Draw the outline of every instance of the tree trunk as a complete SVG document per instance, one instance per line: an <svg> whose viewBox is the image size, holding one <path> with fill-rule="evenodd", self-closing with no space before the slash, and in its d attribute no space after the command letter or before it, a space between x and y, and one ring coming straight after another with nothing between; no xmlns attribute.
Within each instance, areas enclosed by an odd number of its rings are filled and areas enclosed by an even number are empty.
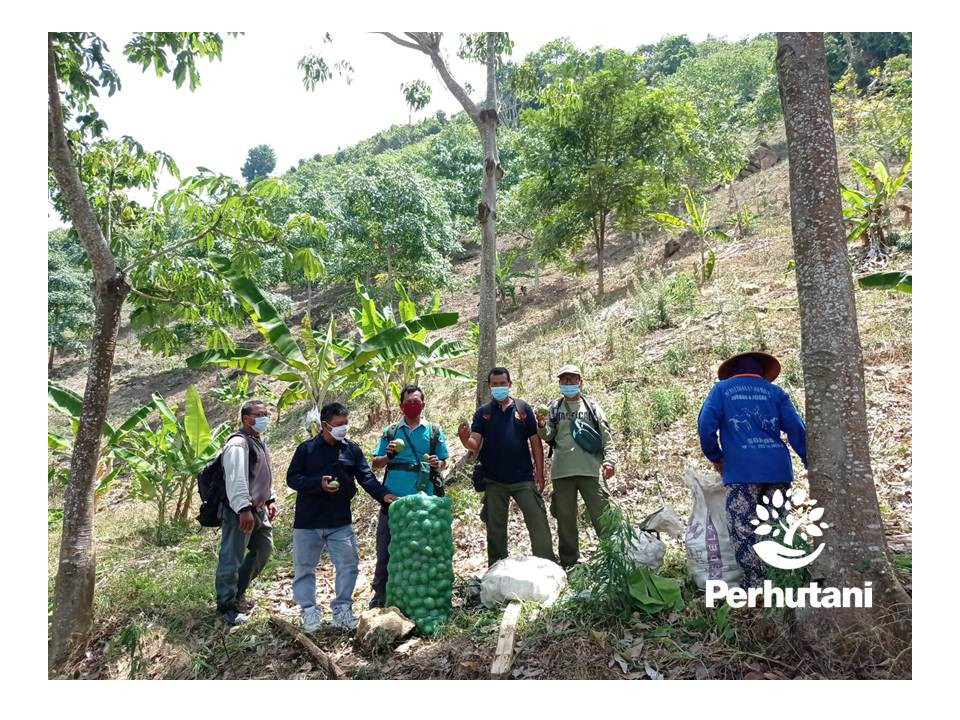
<svg viewBox="0 0 960 720"><path fill-rule="evenodd" d="M65 493L63 523L58 571L56 581L48 663L52 669L67 660L74 649L86 641L93 623L93 597L95 580L94 524L93 517L96 469L98 463L102 428L106 417L111 374L122 306L130 287L117 265L86 196L67 143L56 71L56 59L52 41L48 34L48 160L68 207L71 220L90 261L94 276L93 296L95 308L95 321L83 405L71 459L70 480Z"/></svg>
<svg viewBox="0 0 960 720"><path fill-rule="evenodd" d="M484 172L481 199L478 208L478 220L481 226L480 289L479 318L480 334L478 346L476 401L478 406L488 398L488 372L497 362L496 336L497 324L496 263L496 200L498 183L503 174L498 152L496 131L498 122L496 69L497 59L496 45L497 33L486 33L487 96L484 109L478 108L463 88L453 77L440 51L441 33L407 32L405 39L384 31L385 36L401 46L420 51L428 56L447 88L458 100L480 132L484 159Z"/></svg>
<svg viewBox="0 0 960 720"><path fill-rule="evenodd" d="M394 298L394 289L395 291L394 279L393 245L388 242L385 246L385 254L387 263L388 279L387 298Z"/></svg>
<svg viewBox="0 0 960 720"><path fill-rule="evenodd" d="M884 624L899 640L909 641L911 602L893 573L886 554L886 546L871 467L862 360L851 271L847 255L828 79L822 33L778 33L777 66L788 141L792 227L801 323L802 364L806 386L806 411L810 493L827 510L830 526L825 537L826 549L814 567L831 587L863 587L865 580L873 583L874 609L834 609L808 613L803 622L820 639L833 632L867 627L873 635L879 634L878 612L895 620Z"/></svg>
<svg viewBox="0 0 960 720"><path fill-rule="evenodd" d="M123 281L98 288L93 339L83 404L70 467L70 480L65 492L63 522L58 570L55 587L51 645L49 659L52 666L57 666L67 659L74 648L85 642L93 622L93 598L95 581L94 512L95 477L100 447L101 434L106 415L111 373L122 305L129 288Z"/></svg>
<svg viewBox="0 0 960 720"><path fill-rule="evenodd" d="M606 214L604 211L600 216L598 233L596 237L596 245L598 265L598 302L603 300L604 293L604 258L605 232L606 228L605 224Z"/></svg>
<svg viewBox="0 0 960 720"><path fill-rule="evenodd" d="M49 347L48 371L52 371L54 366L55 348L52 344Z"/></svg>

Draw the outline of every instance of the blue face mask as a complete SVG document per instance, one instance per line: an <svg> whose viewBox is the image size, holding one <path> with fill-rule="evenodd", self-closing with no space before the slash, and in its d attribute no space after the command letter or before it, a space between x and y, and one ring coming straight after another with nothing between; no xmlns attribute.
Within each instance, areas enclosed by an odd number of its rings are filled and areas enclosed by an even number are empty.
<svg viewBox="0 0 960 720"><path fill-rule="evenodd" d="M560 385L561 392L565 397L570 398L574 397L579 394L581 389L579 384L577 385Z"/></svg>
<svg viewBox="0 0 960 720"><path fill-rule="evenodd" d="M264 433L267 429L269 425L269 417L266 416L256 417L253 429L258 433Z"/></svg>
<svg viewBox="0 0 960 720"><path fill-rule="evenodd" d="M502 401L508 397L510 391L510 387L491 387L491 394L494 399L498 401Z"/></svg>

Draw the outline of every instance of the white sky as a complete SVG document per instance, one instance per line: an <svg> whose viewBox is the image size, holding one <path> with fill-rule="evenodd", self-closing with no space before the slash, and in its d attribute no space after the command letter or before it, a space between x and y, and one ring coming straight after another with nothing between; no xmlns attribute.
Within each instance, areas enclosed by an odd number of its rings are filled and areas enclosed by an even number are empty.
<svg viewBox="0 0 960 720"><path fill-rule="evenodd" d="M321 44L322 31L252 31L235 38L225 37L223 61L200 64L201 85L191 94L186 83L178 91L169 75L161 78L126 61L121 52L130 35L122 33L102 33L109 47L109 60L121 77L122 89L112 97L103 96L95 102L112 136L131 135L149 150L162 150L172 155L184 174L193 173L198 165L239 178L249 148L265 142L277 152L276 173L282 173L301 159L337 151L394 124L407 122L408 112L399 84L420 78L432 85L432 102L413 119L422 118L442 109L450 115L462 109L438 77L426 55L400 46L379 34L352 32L333 33L333 44ZM633 50L671 32L613 27L603 30L557 31L525 29L510 34L515 43L513 58L516 62L552 39L566 35L582 50L596 45ZM338 77L306 92L297 63L304 54L318 50L330 63L345 58L355 67L351 85ZM458 59L459 31L445 32L443 46L451 62L455 79L472 84L476 99L485 91L484 66ZM59 217L51 211L49 218L51 228L60 225ZM707 33L689 32L692 41L702 40Z"/></svg>

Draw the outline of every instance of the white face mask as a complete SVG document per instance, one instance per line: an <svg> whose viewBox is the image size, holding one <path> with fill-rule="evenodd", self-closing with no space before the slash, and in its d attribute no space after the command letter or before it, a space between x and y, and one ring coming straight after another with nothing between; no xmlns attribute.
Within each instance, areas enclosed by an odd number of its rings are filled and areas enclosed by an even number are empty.
<svg viewBox="0 0 960 720"><path fill-rule="evenodd" d="M330 427L330 433L336 441L340 441L344 440L348 432L348 425L341 425L343 426Z"/></svg>
<svg viewBox="0 0 960 720"><path fill-rule="evenodd" d="M267 429L269 425L269 417L266 416L256 417L253 429L258 433L264 433Z"/></svg>

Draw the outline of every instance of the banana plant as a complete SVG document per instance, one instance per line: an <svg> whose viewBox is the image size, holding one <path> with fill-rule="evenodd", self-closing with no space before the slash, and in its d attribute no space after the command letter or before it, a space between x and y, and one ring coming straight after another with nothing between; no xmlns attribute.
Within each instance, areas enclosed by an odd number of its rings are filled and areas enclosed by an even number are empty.
<svg viewBox="0 0 960 720"><path fill-rule="evenodd" d="M96 484L94 502L96 507L104 494L108 491L118 474L120 468L114 466L116 447L135 427L155 409L153 401L138 407L115 428L109 422L104 423L96 472ZM48 380L48 407L66 416L70 423L70 434L65 434L48 430L48 448L54 456L68 460L74 450L74 441L83 407L82 396L51 380ZM69 472L51 465L47 476L65 485L69 479Z"/></svg>
<svg viewBox="0 0 960 720"><path fill-rule="evenodd" d="M903 189L911 187L912 148L908 153L906 162L896 176L891 176L886 167L878 160L871 169L851 156L850 160L852 167L868 190L862 191L841 185L841 194L846 203L843 209L844 219L853 226L847 237L848 242L853 242L859 238L871 258L881 259L885 256L886 234L891 222L891 213L894 199Z"/></svg>
<svg viewBox="0 0 960 720"><path fill-rule="evenodd" d="M215 430L211 430L197 388L192 385L187 388L183 414L178 416L178 406L169 404L158 394L152 395L152 403L159 415L159 422L153 426L145 417L129 432L115 449L116 455L130 471L135 497L155 503L157 510L156 534L159 544L168 514L174 522L187 520L195 488L195 478L205 464L216 456L231 430L229 423L223 423ZM176 501L172 514L168 512L174 497Z"/></svg>
<svg viewBox="0 0 960 720"><path fill-rule="evenodd" d="M336 338L334 319L331 315L324 331L314 330L309 314L305 312L299 332L295 335L279 313L252 281L235 270L226 258L213 258L212 262L229 281L233 291L268 345L262 350L239 348L228 350L218 349L202 352L187 358L186 363L191 368L213 365L238 368L252 374L264 374L288 383L277 399L277 410L284 409L303 399L310 399L315 410L322 406L331 390L364 376L370 362L381 353L398 351L397 344L412 336L456 323L457 314L443 313L414 317L401 323L382 327L358 344Z"/></svg>
<svg viewBox="0 0 960 720"><path fill-rule="evenodd" d="M912 271L893 271L891 272L884 272L865 275L858 278L858 284L861 288L868 289L878 289L895 290L909 294L912 294Z"/></svg>
<svg viewBox="0 0 960 720"><path fill-rule="evenodd" d="M682 232L690 231L699 239L700 257L700 263L697 271L699 284L703 285L712 277L716 264L716 254L706 238L714 238L724 240L730 239L729 235L718 229L709 229L709 209L706 199L699 205L691 189L685 186L684 206L687 214L687 218L682 218L666 212L658 212L650 213L651 216L669 230Z"/></svg>
<svg viewBox="0 0 960 720"><path fill-rule="evenodd" d="M507 251L501 258L500 252L497 253L495 275L498 296L504 305L509 296L513 307L517 307L516 281L520 278L532 279L534 277L532 273L513 270L513 266L521 254L516 250ZM521 286L521 292L525 297L526 291L525 286Z"/></svg>
<svg viewBox="0 0 960 720"><path fill-rule="evenodd" d="M385 333L404 328L404 336L385 347L363 367L359 367L351 378L359 384L350 399L359 397L375 389L382 396L384 412L389 412L391 401L398 401L400 391L405 384L416 383L422 374L470 381L471 377L446 366L450 361L470 353L471 349L463 342L428 338L428 331L456 325L460 314L453 312L441 312L439 292L434 292L431 304L422 316L400 281L394 282L399 298L397 306L398 318L390 304L380 309L358 280L355 286L359 304L352 312L357 329L364 342L370 342Z"/></svg>

